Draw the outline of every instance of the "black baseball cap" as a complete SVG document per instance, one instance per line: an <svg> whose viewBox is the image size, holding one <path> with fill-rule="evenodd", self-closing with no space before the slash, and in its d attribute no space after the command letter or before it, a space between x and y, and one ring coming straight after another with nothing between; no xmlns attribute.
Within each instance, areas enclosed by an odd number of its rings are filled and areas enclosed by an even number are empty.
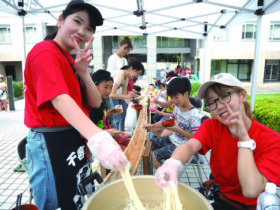
<svg viewBox="0 0 280 210"><path fill-rule="evenodd" d="M66 11L70 8L76 8L74 7L84 8L88 10L89 14L94 20L94 22L96 26L100 26L103 25L103 18L100 12L97 8L92 5L88 3L86 3L82 0L71 0L67 6L64 11Z"/></svg>

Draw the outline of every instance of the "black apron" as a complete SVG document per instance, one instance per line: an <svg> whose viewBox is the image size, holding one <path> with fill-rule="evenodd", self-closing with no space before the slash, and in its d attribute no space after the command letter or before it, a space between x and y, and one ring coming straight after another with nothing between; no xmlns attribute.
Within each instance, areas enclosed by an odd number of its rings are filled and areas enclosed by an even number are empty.
<svg viewBox="0 0 280 210"><path fill-rule="evenodd" d="M56 188L58 200L59 207L63 210L70 210L81 209L86 199L82 195L77 185L92 173L92 171L86 155L86 140L80 136L79 132L73 128L65 131L53 132L43 132L45 138L52 167L55 179ZM87 191L89 196L94 190L94 183L87 184Z"/></svg>

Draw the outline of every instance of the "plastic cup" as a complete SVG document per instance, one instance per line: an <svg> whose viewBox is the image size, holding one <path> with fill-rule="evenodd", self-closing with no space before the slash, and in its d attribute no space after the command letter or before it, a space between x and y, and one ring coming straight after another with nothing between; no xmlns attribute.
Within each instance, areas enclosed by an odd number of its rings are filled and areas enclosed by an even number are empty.
<svg viewBox="0 0 280 210"><path fill-rule="evenodd" d="M121 114L123 112L123 108L122 105L118 104L120 105L116 105L115 107L115 111L116 109L117 114Z"/></svg>

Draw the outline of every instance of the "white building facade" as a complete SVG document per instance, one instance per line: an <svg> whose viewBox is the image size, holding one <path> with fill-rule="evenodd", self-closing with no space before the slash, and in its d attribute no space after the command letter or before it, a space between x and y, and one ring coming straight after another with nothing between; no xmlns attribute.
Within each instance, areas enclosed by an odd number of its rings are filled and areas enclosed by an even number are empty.
<svg viewBox="0 0 280 210"><path fill-rule="evenodd" d="M183 39L166 37L148 36L140 37L132 40L134 47L130 54L141 60L145 66L149 82L162 68L169 67L171 71L179 62L182 67L188 67L192 69L192 73L198 74L201 80L203 72L203 68L205 68L205 80L208 80L212 75L222 72L227 72L231 73L242 81L249 90L251 83L254 61L254 57L256 29L256 21L251 21L227 30L225 32L214 37L208 37L206 56L204 56L203 40ZM53 31L54 26L51 26L39 20L30 20L26 21L24 27L21 17L5 15L0 17L0 74L13 76L13 80L20 81L23 79L22 73L25 56L36 43L44 39L48 32ZM263 16L262 22L260 56L258 62L257 87L257 92L280 92L280 16L277 12L276 14ZM93 61L94 69L106 69L107 59L109 55L117 51L119 38L111 36L101 37L96 34L93 46ZM25 33L25 46L23 37ZM177 60L173 58L177 56Z"/></svg>

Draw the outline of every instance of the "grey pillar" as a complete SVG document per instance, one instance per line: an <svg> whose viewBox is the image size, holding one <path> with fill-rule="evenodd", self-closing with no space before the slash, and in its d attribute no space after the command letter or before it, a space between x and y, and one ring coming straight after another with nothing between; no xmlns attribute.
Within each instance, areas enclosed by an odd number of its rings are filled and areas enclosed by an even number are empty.
<svg viewBox="0 0 280 210"><path fill-rule="evenodd" d="M105 70L107 69L107 65L109 56L113 54L112 47L113 49L112 42L112 36L104 36L103 39L103 62L105 65Z"/></svg>
<svg viewBox="0 0 280 210"><path fill-rule="evenodd" d="M7 83L9 103L9 110L15 110L14 101L14 96L13 87L12 80L12 76L7 76Z"/></svg>
<svg viewBox="0 0 280 210"><path fill-rule="evenodd" d="M93 59L94 71L98 70L99 69L104 69L105 67L104 68L103 57L103 52L102 37L100 36L96 36L94 37L93 46Z"/></svg>

